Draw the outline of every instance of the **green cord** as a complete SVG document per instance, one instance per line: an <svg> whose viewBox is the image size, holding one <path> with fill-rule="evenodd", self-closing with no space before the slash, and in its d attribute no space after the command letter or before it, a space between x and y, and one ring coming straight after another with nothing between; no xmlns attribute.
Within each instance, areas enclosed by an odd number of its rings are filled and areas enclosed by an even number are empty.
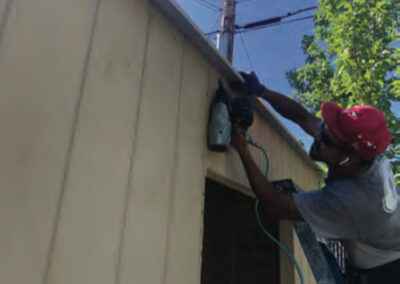
<svg viewBox="0 0 400 284"><path fill-rule="evenodd" d="M262 229L263 233L269 237L280 249L280 250L284 252L294 265L297 272L299 276L301 284L304 284L304 278L303 273L299 264L295 257L288 247L275 238L271 233L269 233L263 224L260 215L259 209L260 201L256 199L255 212L256 216L259 227Z"/></svg>
<svg viewBox="0 0 400 284"><path fill-rule="evenodd" d="M304 276L300 266L294 255L287 246L282 243L278 240L270 233L268 231L263 224L261 218L259 210L260 202L257 198L255 205L255 212L258 224L261 229L265 235L275 243L280 249L282 251L286 254L289 260L293 263L298 274L300 279L300 284L304 284ZM266 151L262 146L255 143L251 136L249 134L247 140L249 144L258 149L263 153L264 161L261 166L263 172L266 177L269 171L269 164L270 166L268 155Z"/></svg>

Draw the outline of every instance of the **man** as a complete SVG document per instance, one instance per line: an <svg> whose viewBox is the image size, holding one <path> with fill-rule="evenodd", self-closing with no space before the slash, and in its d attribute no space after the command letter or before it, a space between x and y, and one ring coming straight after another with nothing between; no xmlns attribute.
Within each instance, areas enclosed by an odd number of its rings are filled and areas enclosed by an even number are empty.
<svg viewBox="0 0 400 284"><path fill-rule="evenodd" d="M356 283L400 283L400 220L400 209L398 205L398 192L394 183L393 173L389 161L382 155L392 139L387 127L383 113L374 107L363 105L345 109L332 102L322 104L321 110L323 121L314 116L298 103L291 99L268 89L260 83L255 75L243 73L245 81L243 85L247 92L257 95L267 101L280 114L296 123L315 139L310 151L310 156L315 160L325 162L329 168L326 186L321 190L290 195L276 191L268 180L262 173L253 159L248 148L245 136L237 125L233 130L232 145L239 153L253 191L262 203L266 216L274 220L285 219L306 221L317 235L325 238L342 240L348 254L352 266L356 268L360 275Z"/></svg>

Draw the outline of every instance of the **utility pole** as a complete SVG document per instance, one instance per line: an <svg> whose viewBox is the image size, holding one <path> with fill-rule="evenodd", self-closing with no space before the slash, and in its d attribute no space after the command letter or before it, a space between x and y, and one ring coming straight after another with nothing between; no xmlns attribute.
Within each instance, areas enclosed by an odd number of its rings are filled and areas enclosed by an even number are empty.
<svg viewBox="0 0 400 284"><path fill-rule="evenodd" d="M233 62L234 43L235 29L236 7L236 0L223 0L223 10L221 19L220 32L217 39L217 46L220 52L226 57L229 62Z"/></svg>

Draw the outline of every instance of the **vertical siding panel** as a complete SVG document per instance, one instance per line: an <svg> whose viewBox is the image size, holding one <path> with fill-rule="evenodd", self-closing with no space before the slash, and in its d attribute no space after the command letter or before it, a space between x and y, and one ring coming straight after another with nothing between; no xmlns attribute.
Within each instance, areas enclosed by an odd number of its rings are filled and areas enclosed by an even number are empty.
<svg viewBox="0 0 400 284"><path fill-rule="evenodd" d="M311 284L315 284L316 282L298 238L295 232L292 221L281 221L280 224L280 240L285 244L286 244L295 257L301 268L304 278L304 283ZM300 284L300 279L297 271L293 263L286 254L281 251L280 254L280 273L281 279L280 283L285 284L290 283L296 284Z"/></svg>
<svg viewBox="0 0 400 284"><path fill-rule="evenodd" d="M287 152L287 156L289 160L288 162L289 162L287 166L288 171L287 176L292 176L295 181L300 185L304 185L304 183L305 177L301 174L304 172L305 164L306 163L301 163L297 156L295 151L293 149L289 148Z"/></svg>
<svg viewBox="0 0 400 284"><path fill-rule="evenodd" d="M80 85L84 60L89 41L96 1L92 0L38 0L34 1L14 1L3 36L3 43L0 50L0 128L3 132L0 151L0 227L4 228L0 235L0 249L1 255L0 274L2 283L41 283L47 260L48 251L56 217L71 134L80 92Z"/></svg>
<svg viewBox="0 0 400 284"><path fill-rule="evenodd" d="M290 284L295 283L295 270L294 266L291 262L287 255L280 249L280 284ZM280 241L288 247L290 251L294 253L294 242L293 238L294 236L292 223L289 221L281 221L279 225L280 235Z"/></svg>
<svg viewBox="0 0 400 284"><path fill-rule="evenodd" d="M288 154L289 148L287 144L284 140L279 134L275 132L274 135L275 135L276 145L273 149L273 152L276 154L273 160L273 162L277 164L278 174L277 178L282 179L280 178L285 178L289 176L288 170L288 166L292 161L291 157Z"/></svg>
<svg viewBox="0 0 400 284"><path fill-rule="evenodd" d="M316 284L316 281L313 273L306 257L303 250L300 242L293 228L293 224L291 229L293 236L293 251L295 256L299 263L302 270L304 279L304 283L311 284ZM295 270L295 279L294 283L297 284L301 284L299 275Z"/></svg>
<svg viewBox="0 0 400 284"><path fill-rule="evenodd" d="M0 23L4 22L3 21L3 18L6 16L5 13L7 3L11 0L0 0Z"/></svg>
<svg viewBox="0 0 400 284"><path fill-rule="evenodd" d="M8 21L9 14L10 14L12 2L15 0L0 0L0 49L1 47L2 41L4 33L5 28Z"/></svg>
<svg viewBox="0 0 400 284"><path fill-rule="evenodd" d="M180 100L180 108L178 140L176 145L177 149L177 167L175 177L175 187L172 197L172 206L169 228L168 246L166 264L166 284L200 283L200 266L202 237L201 230L203 220L202 215L202 208L205 184L204 166L205 162L203 154L205 146L205 136L207 120L207 97L208 77L207 66L203 59L190 44L185 44L182 85L182 92Z"/></svg>
<svg viewBox="0 0 400 284"><path fill-rule="evenodd" d="M139 101L140 84L145 51L148 17L146 1L138 0L100 1L96 30L94 35L92 52L88 68L88 72L71 160L55 247L49 273L49 283L114 284L118 259L118 250L129 170L134 128Z"/></svg>
<svg viewBox="0 0 400 284"><path fill-rule="evenodd" d="M167 234L168 216L172 186L172 178L175 164L174 155L181 76L182 50L183 39L156 10L152 9L149 40L143 84L143 98L139 117L138 132L134 163L132 171L131 190L127 215L127 220L122 251L121 269L119 278L121 284L146 283L157 284L162 282L164 273Z"/></svg>

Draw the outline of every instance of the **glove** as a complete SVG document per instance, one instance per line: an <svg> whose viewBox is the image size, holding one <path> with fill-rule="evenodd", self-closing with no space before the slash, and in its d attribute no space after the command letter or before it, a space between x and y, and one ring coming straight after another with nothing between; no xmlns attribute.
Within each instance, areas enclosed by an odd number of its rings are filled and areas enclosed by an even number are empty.
<svg viewBox="0 0 400 284"><path fill-rule="evenodd" d="M248 73L244 72L240 72L240 74L243 78L244 80L244 84L243 82L242 86L249 96L250 95L261 96L262 94L266 89L266 88L259 80L257 76L254 72Z"/></svg>

